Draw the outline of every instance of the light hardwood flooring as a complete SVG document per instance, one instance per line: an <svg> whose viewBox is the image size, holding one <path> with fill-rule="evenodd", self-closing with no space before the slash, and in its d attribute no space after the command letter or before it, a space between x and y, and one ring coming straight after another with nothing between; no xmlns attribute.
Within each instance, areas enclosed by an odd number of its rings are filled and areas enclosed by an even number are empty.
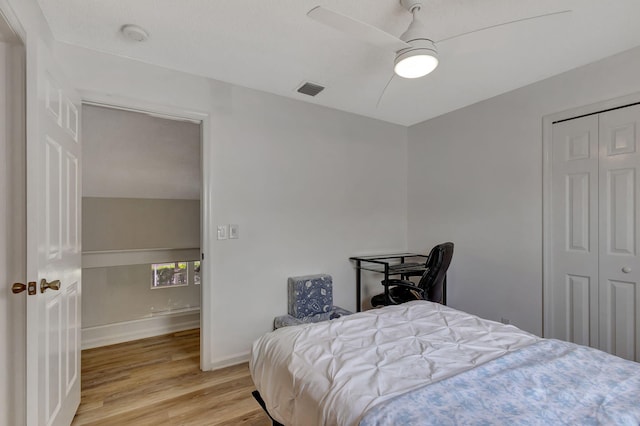
<svg viewBox="0 0 640 426"><path fill-rule="evenodd" d="M202 372L199 368L199 330L192 330L120 344L82 351L82 390L81 403L72 425L76 426L83 425L191 425L195 426L224 425L268 426L271 422L250 394L254 389L247 363L211 372Z"/></svg>

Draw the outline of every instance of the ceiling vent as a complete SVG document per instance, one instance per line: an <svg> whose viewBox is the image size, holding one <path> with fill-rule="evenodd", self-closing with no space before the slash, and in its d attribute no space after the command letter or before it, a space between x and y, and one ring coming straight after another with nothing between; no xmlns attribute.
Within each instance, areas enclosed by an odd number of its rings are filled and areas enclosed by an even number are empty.
<svg viewBox="0 0 640 426"><path fill-rule="evenodd" d="M306 82L300 86L297 90L297 92L307 95L314 97L325 89L325 87L315 84L308 82Z"/></svg>

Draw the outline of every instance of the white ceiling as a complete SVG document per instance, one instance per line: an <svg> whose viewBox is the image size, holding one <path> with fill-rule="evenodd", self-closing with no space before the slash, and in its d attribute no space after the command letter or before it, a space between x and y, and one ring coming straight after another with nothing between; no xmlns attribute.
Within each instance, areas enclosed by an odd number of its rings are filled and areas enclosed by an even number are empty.
<svg viewBox="0 0 640 426"><path fill-rule="evenodd" d="M476 102L640 45L640 0L423 0L424 19L434 40L509 21L567 9L573 12L498 27L438 44L440 65L432 74L418 80L404 80L395 76L377 107L378 100L392 73L394 54L362 42L308 18L305 14L315 6L321 5L378 27L398 37L410 23L411 15L394 0L169 0L38 0L56 38L60 41L277 94L403 125L411 125ZM126 40L119 32L121 25L130 23L140 25L150 33L150 39L142 44ZM327 86L315 99L295 91L304 80Z"/></svg>

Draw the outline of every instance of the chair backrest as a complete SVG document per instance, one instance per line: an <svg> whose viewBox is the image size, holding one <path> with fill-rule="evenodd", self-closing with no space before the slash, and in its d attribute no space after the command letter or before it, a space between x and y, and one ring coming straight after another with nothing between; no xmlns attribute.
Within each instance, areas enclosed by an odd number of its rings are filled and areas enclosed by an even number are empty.
<svg viewBox="0 0 640 426"><path fill-rule="evenodd" d="M428 257L426 264L427 269L419 281L418 286L424 290L426 299L435 302L442 303L443 299L443 288L444 280L452 259L454 246L453 242L447 242L434 246Z"/></svg>

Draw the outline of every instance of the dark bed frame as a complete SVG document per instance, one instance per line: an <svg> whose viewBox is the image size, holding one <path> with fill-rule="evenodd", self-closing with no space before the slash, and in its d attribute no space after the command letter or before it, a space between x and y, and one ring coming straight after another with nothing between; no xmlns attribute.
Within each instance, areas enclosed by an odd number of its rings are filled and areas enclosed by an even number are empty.
<svg viewBox="0 0 640 426"><path fill-rule="evenodd" d="M257 390L256 390L252 392L252 395L267 415L271 420L273 426L285 426L273 419L266 408L266 404Z"/></svg>

